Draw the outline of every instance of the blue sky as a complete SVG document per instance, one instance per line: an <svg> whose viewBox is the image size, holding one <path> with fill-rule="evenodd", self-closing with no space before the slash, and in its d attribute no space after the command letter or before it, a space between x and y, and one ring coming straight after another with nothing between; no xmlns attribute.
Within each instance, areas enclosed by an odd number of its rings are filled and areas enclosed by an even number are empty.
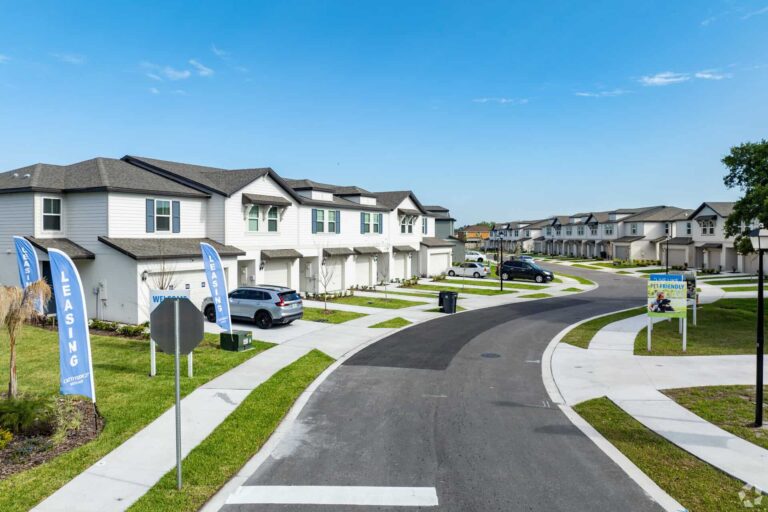
<svg viewBox="0 0 768 512"><path fill-rule="evenodd" d="M119 157L132 154L232 168L271 166L283 176L362 186L370 190L413 189L423 202L448 205L461 222L534 218L580 211L655 204L695 207L703 200L735 200L737 193L723 189L720 159L733 144L768 137L768 1L399 2L2 2L0 22L0 169L7 170L40 161L63 164L98 156Z"/></svg>

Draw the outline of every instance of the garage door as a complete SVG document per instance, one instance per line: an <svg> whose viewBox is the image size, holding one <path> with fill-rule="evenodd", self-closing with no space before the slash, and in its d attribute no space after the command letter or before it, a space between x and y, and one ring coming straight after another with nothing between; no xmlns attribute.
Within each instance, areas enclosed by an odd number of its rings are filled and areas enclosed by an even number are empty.
<svg viewBox="0 0 768 512"><path fill-rule="evenodd" d="M407 277L407 253L395 253L393 259L393 268L391 274L393 279L403 279Z"/></svg>
<svg viewBox="0 0 768 512"><path fill-rule="evenodd" d="M629 246L620 246L616 245L614 248L614 259L627 260L629 259Z"/></svg>
<svg viewBox="0 0 768 512"><path fill-rule="evenodd" d="M451 265L451 253L439 253L435 254L429 254L429 267L428 271L430 275L437 275L446 272Z"/></svg>
<svg viewBox="0 0 768 512"><path fill-rule="evenodd" d="M368 256L358 256L355 266L356 271L355 276L355 284L362 286L369 286L373 284L372 278L372 258Z"/></svg>
<svg viewBox="0 0 768 512"><path fill-rule="evenodd" d="M318 285L318 291L322 293L327 290L327 292L336 292L344 290L344 269L343 260L328 258L326 260L325 269L321 268L318 276L319 280ZM326 289L324 289L324 284L326 285Z"/></svg>
<svg viewBox="0 0 768 512"><path fill-rule="evenodd" d="M265 261L263 279L265 284L290 287L290 267L292 260L284 259L273 260Z"/></svg>
<svg viewBox="0 0 768 512"><path fill-rule="evenodd" d="M686 261L686 254L685 249L675 249L671 247L669 249L669 266L682 266ZM666 250L662 250L662 259L664 259L666 255Z"/></svg>

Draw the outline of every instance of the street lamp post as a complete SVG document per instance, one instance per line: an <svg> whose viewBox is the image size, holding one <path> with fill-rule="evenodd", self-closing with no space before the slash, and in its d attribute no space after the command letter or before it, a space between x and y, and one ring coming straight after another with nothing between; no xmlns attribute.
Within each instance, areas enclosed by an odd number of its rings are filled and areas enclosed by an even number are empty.
<svg viewBox="0 0 768 512"><path fill-rule="evenodd" d="M669 274L669 242L672 238L668 235L667 234L666 245L666 252L665 256L666 274Z"/></svg>
<svg viewBox="0 0 768 512"><path fill-rule="evenodd" d="M758 428L762 427L763 421L763 371L764 349L764 293L763 291L764 279L763 257L765 249L761 248L764 244L768 248L768 231L761 225L750 232L750 237L753 247L757 249L759 261L758 266L758 293L757 316L757 333L756 348L757 352L756 385L756 397L755 426Z"/></svg>

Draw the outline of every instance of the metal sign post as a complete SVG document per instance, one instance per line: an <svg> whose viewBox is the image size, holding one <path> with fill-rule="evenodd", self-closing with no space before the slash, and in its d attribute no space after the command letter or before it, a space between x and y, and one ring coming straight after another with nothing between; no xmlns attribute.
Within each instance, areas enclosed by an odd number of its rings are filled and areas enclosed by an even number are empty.
<svg viewBox="0 0 768 512"><path fill-rule="evenodd" d="M175 382L175 414L177 478L177 487L180 491L182 485L181 411L180 386L180 355L189 355L188 364L191 364L191 352L203 339L203 315L191 302L188 298L167 298L160 303L150 316L151 336L165 353L173 352L174 356Z"/></svg>

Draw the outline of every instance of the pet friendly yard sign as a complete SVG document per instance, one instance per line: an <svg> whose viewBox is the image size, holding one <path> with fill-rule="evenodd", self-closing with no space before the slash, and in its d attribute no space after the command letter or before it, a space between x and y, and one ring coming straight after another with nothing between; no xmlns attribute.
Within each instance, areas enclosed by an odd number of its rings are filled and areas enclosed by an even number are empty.
<svg viewBox="0 0 768 512"><path fill-rule="evenodd" d="M683 351L686 351L687 335L687 325L686 321L688 297L688 287L684 274L650 274L648 282L647 291L648 329L647 350L651 351L651 340L653 324L652 318L680 318L680 330L683 336Z"/></svg>

